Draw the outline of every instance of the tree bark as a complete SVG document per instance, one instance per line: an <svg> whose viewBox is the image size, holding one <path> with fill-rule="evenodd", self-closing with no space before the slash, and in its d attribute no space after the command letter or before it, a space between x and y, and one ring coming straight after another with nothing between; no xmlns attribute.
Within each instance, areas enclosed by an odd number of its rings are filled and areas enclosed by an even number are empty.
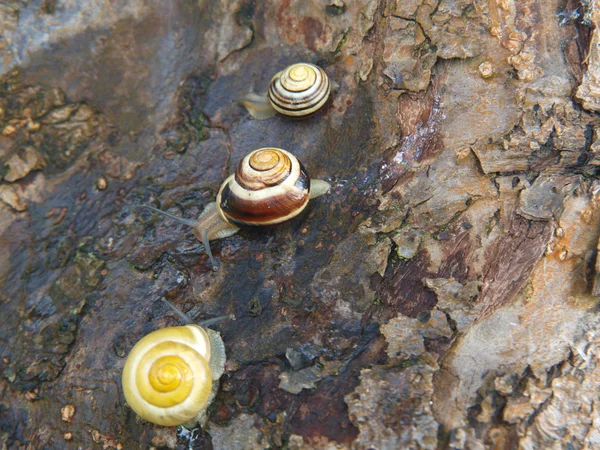
<svg viewBox="0 0 600 450"><path fill-rule="evenodd" d="M600 448L596 402L600 393L598 298L599 292L600 146L597 132L600 97L599 2L514 0L196 1L0 1L0 448L357 448ZM206 425L193 429L155 426L139 418L125 403L120 378L126 355L137 341L153 330L182 323L161 299L166 298L196 321L233 313L237 320L214 325L225 341L228 363ZM331 182L331 192L311 202L304 214L285 224L261 230L245 230L210 245L220 264L215 272L189 228L141 207L148 204L189 219L196 218L246 153L270 145L297 154L313 178ZM275 72L299 60L319 64L339 86L324 109L301 121L278 116L264 121L255 120L235 101L251 91L262 92Z"/></svg>

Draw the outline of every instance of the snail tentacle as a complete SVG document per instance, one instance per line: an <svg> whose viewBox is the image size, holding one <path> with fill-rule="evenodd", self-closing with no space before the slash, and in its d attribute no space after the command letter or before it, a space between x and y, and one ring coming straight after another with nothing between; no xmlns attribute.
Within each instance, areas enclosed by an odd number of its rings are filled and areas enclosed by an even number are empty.
<svg viewBox="0 0 600 450"><path fill-rule="evenodd" d="M191 318L190 318L172 303L169 301L164 297L160 298L171 310L173 312L187 324L192 324L193 322Z"/></svg>
<svg viewBox="0 0 600 450"><path fill-rule="evenodd" d="M196 224L196 220L187 219L177 216L174 215L165 211L158 209L149 205L140 205L140 206L154 211L172 219L192 227Z"/></svg>
<svg viewBox="0 0 600 450"><path fill-rule="evenodd" d="M186 325L193 324L193 320L176 306L165 298L166 297L161 297L161 301L165 303L170 309L186 323ZM204 328L222 321L229 320L236 320L236 315L232 314L225 315L216 317L209 319L204 320L198 323L200 327Z"/></svg>
<svg viewBox="0 0 600 450"><path fill-rule="evenodd" d="M225 320L231 320L235 321L237 317L233 314L229 314L229 315L220 316L213 318L204 320L198 323L199 326L206 327L212 325Z"/></svg>

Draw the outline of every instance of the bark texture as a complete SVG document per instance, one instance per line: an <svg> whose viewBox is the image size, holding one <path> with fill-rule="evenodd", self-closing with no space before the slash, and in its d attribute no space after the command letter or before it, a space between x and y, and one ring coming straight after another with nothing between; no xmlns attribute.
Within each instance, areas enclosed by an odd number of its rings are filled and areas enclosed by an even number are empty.
<svg viewBox="0 0 600 450"><path fill-rule="evenodd" d="M599 65L600 1L596 0L326 0L193 0L2 0L0 12L0 448L53 448L376 449L600 448L600 402L599 239L600 200ZM125 403L119 378L128 351L148 331L181 323L162 301L163 296L196 320L235 313L237 320L216 325L224 339L229 360L203 429L165 428L140 420ZM190 219L198 216L245 153L265 145L284 148L299 156L313 178L327 179L334 187L292 222L264 230L244 230L211 246L221 265L215 272L189 229L139 206L148 204ZM325 108L306 120L255 120L235 101L253 89L263 91L274 73L297 60L319 64L340 87Z"/></svg>

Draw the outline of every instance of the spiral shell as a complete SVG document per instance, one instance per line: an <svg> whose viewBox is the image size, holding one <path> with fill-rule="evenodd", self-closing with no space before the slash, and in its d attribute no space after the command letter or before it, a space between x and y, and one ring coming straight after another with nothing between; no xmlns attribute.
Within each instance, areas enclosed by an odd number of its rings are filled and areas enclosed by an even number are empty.
<svg viewBox="0 0 600 450"><path fill-rule="evenodd" d="M271 80L268 92L269 99L273 108L280 113L288 116L299 117L310 115L322 107L326 102L329 96L331 89L331 85L329 79L323 69L314 65L306 63L298 63L290 66L275 75Z"/></svg>
<svg viewBox="0 0 600 450"><path fill-rule="evenodd" d="M225 221L237 226L257 226L278 224L291 219L301 213L308 203L310 192L310 179L305 169L299 160L292 154L284 150L276 148L263 148L254 151L247 155L240 163L235 173L226 179L222 185L217 197L217 205L222 216Z"/></svg>
<svg viewBox="0 0 600 450"><path fill-rule="evenodd" d="M140 340L131 351L124 366L122 378L123 391L127 402L136 413L143 418L158 425L169 426L181 424L193 419L206 408L210 398L214 379L218 379L222 373L224 364L224 348L216 348L219 361L215 363L215 356L211 354L211 347L215 337L208 333L219 334L211 330L206 330L196 325L164 328L151 333Z"/></svg>

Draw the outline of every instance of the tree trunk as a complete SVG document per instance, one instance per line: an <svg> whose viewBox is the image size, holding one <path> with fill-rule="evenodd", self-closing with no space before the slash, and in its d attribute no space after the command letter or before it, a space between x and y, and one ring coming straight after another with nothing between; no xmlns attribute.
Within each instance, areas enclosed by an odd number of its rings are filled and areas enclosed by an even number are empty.
<svg viewBox="0 0 600 450"><path fill-rule="evenodd" d="M597 316L600 264L597 260L600 208L598 114L600 107L600 2L513 0L150 1L0 0L0 394L0 448L139 448L289 449L599 448L600 326ZM183 324L161 299L169 300L195 321L233 313L237 319L211 326L222 334L227 352L226 370L204 426L192 429L156 426L139 418L126 404L120 379L126 355L138 340L155 329ZM140 206L149 205L192 220L216 197L220 184L250 150L269 146L287 149L299 157L312 177L332 183L330 193L311 201L302 215L277 227L249 229L210 244L219 264L215 271L188 227ZM340 86L323 109L301 121L278 116L257 121L236 101L252 90L264 92L273 74L299 60L317 64Z"/></svg>

